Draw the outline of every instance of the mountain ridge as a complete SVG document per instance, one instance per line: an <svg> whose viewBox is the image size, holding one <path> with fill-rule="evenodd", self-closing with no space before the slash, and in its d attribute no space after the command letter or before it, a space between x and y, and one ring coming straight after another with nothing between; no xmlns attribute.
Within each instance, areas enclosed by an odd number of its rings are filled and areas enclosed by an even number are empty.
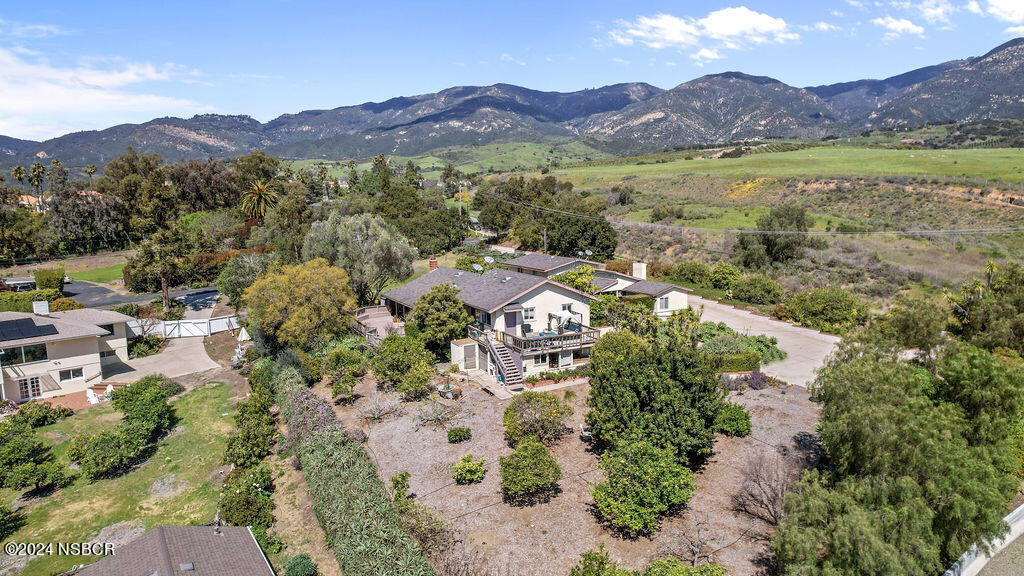
<svg viewBox="0 0 1024 576"><path fill-rule="evenodd" d="M1016 37L983 55L926 66L881 80L869 79L800 88L770 77L730 71L698 77L666 90L643 82L622 83L571 92L540 91L505 83L484 86L456 86L436 92L339 107L286 113L262 124L248 115L201 114L188 118L165 117L138 124L123 124L100 130L74 132L40 142L0 136L0 166L58 157L68 165L103 164L130 146L171 159L191 157L230 157L260 149L291 158L363 157L379 153L412 155L440 147L479 145L495 142L593 135L648 149L684 145L709 144L754 138L789 137L811 138L855 133L865 129L945 121L960 121L1001 117L1024 119L1024 39Z"/></svg>

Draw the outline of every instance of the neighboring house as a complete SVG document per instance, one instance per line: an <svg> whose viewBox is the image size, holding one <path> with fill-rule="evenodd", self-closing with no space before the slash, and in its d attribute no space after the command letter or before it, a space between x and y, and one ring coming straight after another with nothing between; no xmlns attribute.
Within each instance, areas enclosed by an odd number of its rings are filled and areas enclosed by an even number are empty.
<svg viewBox="0 0 1024 576"><path fill-rule="evenodd" d="M588 362L591 348L599 336L599 331L590 327L590 303L594 297L541 276L494 268L480 274L440 266L409 283L384 293L381 301L395 317L403 318L413 307L417 299L435 286L453 283L475 321L468 330L468 337L451 343L452 362L464 370L482 370L507 385L520 385L524 377L544 371L571 368Z"/></svg>
<svg viewBox="0 0 1024 576"><path fill-rule="evenodd" d="M633 275L607 270L602 264L583 259L542 254L525 255L506 261L502 265L507 269L522 273L550 278L582 266L589 266L595 269L593 283L598 293L626 296L634 295L651 297L655 300L652 312L662 318L666 318L674 312L688 308L688 289L674 284L647 280L647 264L638 262L633 264Z"/></svg>
<svg viewBox="0 0 1024 576"><path fill-rule="evenodd" d="M158 526L95 563L85 566L72 573L77 576L274 576L274 572L248 527L220 526Z"/></svg>
<svg viewBox="0 0 1024 576"><path fill-rule="evenodd" d="M28 291L32 291L36 289L36 285L35 278L31 276L27 277L15 277L3 278L0 282L10 288L11 290L19 292Z"/></svg>
<svg viewBox="0 0 1024 576"><path fill-rule="evenodd" d="M18 195L18 204L23 207L25 207L38 212L41 211L41 207L40 198L36 196L30 195L24 194L26 195Z"/></svg>
<svg viewBox="0 0 1024 576"><path fill-rule="evenodd" d="M128 361L126 324L132 317L111 311L92 309L82 309L49 313L47 302L35 302L36 313L0 312L0 399L23 402L36 398L48 398L85 390L103 379L103 369L111 364Z"/></svg>

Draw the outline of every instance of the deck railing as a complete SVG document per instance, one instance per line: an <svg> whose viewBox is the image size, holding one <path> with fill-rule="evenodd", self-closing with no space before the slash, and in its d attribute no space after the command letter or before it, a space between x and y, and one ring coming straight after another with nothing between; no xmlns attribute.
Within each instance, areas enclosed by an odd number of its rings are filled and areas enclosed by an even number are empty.
<svg viewBox="0 0 1024 576"><path fill-rule="evenodd" d="M469 336L479 342L486 344L489 337L506 345L521 353L531 353L575 349L593 345L600 336L600 331L581 324L574 324L578 330L565 330L561 333L547 336L522 337L474 324L469 327Z"/></svg>

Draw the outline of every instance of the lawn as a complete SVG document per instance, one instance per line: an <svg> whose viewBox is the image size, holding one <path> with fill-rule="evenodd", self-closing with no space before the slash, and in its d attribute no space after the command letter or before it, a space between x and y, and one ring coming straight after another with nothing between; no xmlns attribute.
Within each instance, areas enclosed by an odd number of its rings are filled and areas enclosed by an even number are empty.
<svg viewBox="0 0 1024 576"><path fill-rule="evenodd" d="M977 177L1024 184L1024 149L904 150L840 146L812 148L787 152L755 154L734 159L684 159L687 153L662 154L658 156L669 161L649 162L636 158L601 161L579 166L568 166L553 170L552 174L580 185L611 184L626 178L665 177L692 174L731 177L796 177L839 176L853 177L887 175L925 175L951 177Z"/></svg>
<svg viewBox="0 0 1024 576"><path fill-rule="evenodd" d="M73 484L36 503L27 504L26 524L8 540L19 542L79 542L94 539L102 528L121 522L141 523L146 530L162 524L202 524L214 520L220 481L213 473L220 467L228 433L232 427L231 387L227 384L211 383L184 395L173 403L180 420L179 427L159 443L152 457L134 470L119 477L89 483L80 478ZM95 432L115 426L121 416L107 404L86 409L57 424L39 429L44 438L55 443L54 454L62 460L73 435ZM46 575L60 572L88 559L80 557L44 556L31 560L21 575ZM153 489L158 480L165 488L155 494ZM11 491L3 491L8 501L18 495Z"/></svg>
<svg viewBox="0 0 1024 576"><path fill-rule="evenodd" d="M125 264L116 264L110 266L77 272L70 274L73 280L84 281L98 283L105 283L122 278Z"/></svg>

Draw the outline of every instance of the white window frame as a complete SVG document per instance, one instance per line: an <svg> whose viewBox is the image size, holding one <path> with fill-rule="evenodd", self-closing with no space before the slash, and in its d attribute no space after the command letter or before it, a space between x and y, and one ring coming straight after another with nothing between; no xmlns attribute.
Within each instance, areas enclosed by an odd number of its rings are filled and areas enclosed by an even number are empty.
<svg viewBox="0 0 1024 576"><path fill-rule="evenodd" d="M563 303L561 306L561 310L564 311L572 312L572 304L571 302L569 303Z"/></svg>
<svg viewBox="0 0 1024 576"><path fill-rule="evenodd" d="M535 308L532 307L528 308L523 308L523 322L532 321L536 320Z"/></svg>
<svg viewBox="0 0 1024 576"><path fill-rule="evenodd" d="M24 402L42 396L41 391L41 385L40 378L36 376L21 378L18 381L20 397Z"/></svg>
<svg viewBox="0 0 1024 576"><path fill-rule="evenodd" d="M63 369L59 371L59 381L62 382L80 379L84 378L84 371L82 367L75 368ZM67 377L64 376L67 372Z"/></svg>
<svg viewBox="0 0 1024 576"><path fill-rule="evenodd" d="M547 354L539 354L534 357L534 365L540 365L548 363Z"/></svg>
<svg viewBox="0 0 1024 576"><path fill-rule="evenodd" d="M658 302L659 306L659 310L665 310L669 309L670 304L668 295L660 297Z"/></svg>

